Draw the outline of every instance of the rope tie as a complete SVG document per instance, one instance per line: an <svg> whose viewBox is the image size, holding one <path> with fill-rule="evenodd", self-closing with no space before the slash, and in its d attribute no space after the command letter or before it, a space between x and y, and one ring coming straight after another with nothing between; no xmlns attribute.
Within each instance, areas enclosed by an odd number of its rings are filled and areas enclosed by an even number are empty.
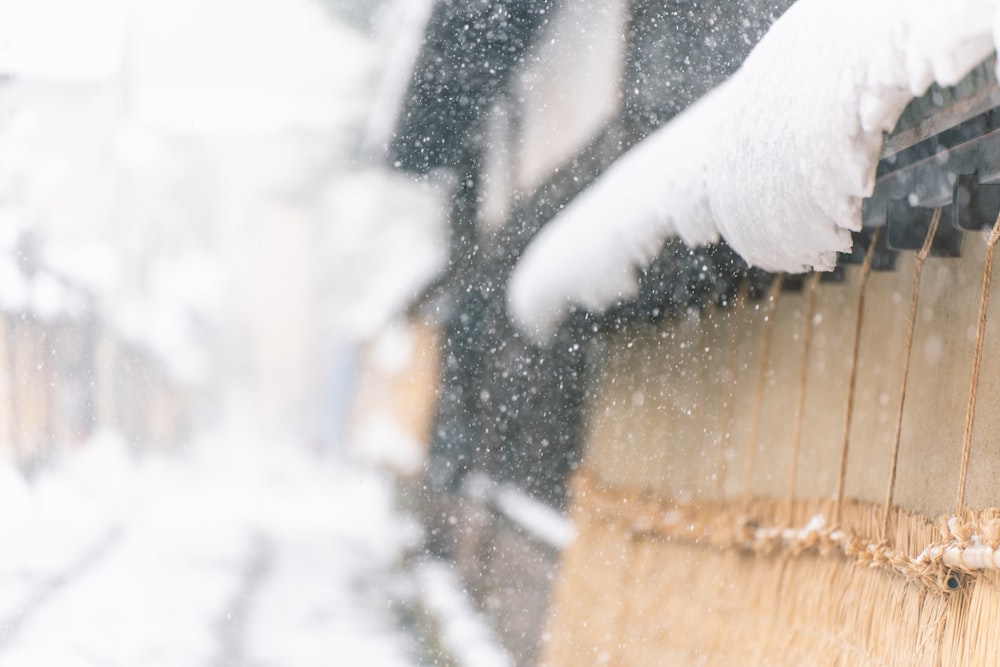
<svg viewBox="0 0 1000 667"><path fill-rule="evenodd" d="M624 568L618 579L628 601L628 591L641 590L643 566L657 556L640 545L691 544L700 548L760 555L780 554L789 560L807 554L827 554L836 551L850 562L866 569L879 569L887 575L902 576L929 591L952 593L961 585L958 577L985 572L1000 572L1000 549L990 545L988 535L998 535L1000 520L990 511L969 513L968 520L958 531L943 524L937 531L920 515L902 513L903 524L908 534L900 549L872 539L866 529L876 524L882 510L881 504L862 503L851 509L850 526L838 528L831 525L781 524L770 526L749 525L735 516L729 503L698 505L681 503L658 496L606 485L586 469L581 469L572 480L576 511L585 522L604 525L627 535L627 549L637 549L633 568ZM642 612L626 603L617 610L617 649L624 651L628 619ZM760 499L761 515L775 516L783 502ZM814 502L801 501L803 514L818 510ZM625 553L626 560L631 563L634 556Z"/></svg>
<svg viewBox="0 0 1000 667"><path fill-rule="evenodd" d="M795 413L795 428L793 436L788 489L788 518L791 523L793 516L797 477L798 460L803 432L805 397L814 326L816 295L820 277L819 272L814 272L810 277L807 284L805 327L799 388Z"/></svg>
<svg viewBox="0 0 1000 667"><path fill-rule="evenodd" d="M754 408L752 416L750 435L748 442L743 484L743 498L744 512L746 515L750 504L752 479L759 439L763 404L763 398L766 386L766 377L769 359L774 320L773 316L777 303L778 297L784 281L784 273L774 274L766 299L765 319L756 387Z"/></svg>
<svg viewBox="0 0 1000 667"><path fill-rule="evenodd" d="M730 344L728 352L726 385L727 389L723 423L724 429L719 451L719 459L717 463L716 494L720 500L724 498L724 488L728 464L727 454L731 440L731 434L734 420L735 406L735 393L736 373L738 361L738 353L737 349L745 305L749 291L749 280L745 275L741 282L736 295L731 316L732 324Z"/></svg>
<svg viewBox="0 0 1000 667"><path fill-rule="evenodd" d="M712 415L707 407L710 395L714 389L710 376L710 366L708 357L711 346L710 332L714 330L715 324L714 307L709 305L699 313L700 343L700 348L695 356L701 360L700 371L697 390L697 400L692 413L692 422L697 429L695 433L696 438L702 442L710 431L711 425L714 421ZM692 471L693 482L696 486L699 481L696 477L696 472Z"/></svg>
<svg viewBox="0 0 1000 667"><path fill-rule="evenodd" d="M983 344L984 340L995 246L1000 238L1000 215L996 221L988 238L984 268L983 281L977 325L977 333L975 342L964 436L960 476L956 504L955 516L961 516L963 510L968 466L970 456Z"/></svg>
<svg viewBox="0 0 1000 667"><path fill-rule="evenodd" d="M906 339L903 354L903 362L902 377L898 403L890 468L882 524L882 539L888 539L890 516L894 493L901 436L901 432L911 354L919 295L922 268L930 254L932 243L940 222L942 212L939 207L934 213L922 246L916 257Z"/></svg>
<svg viewBox="0 0 1000 667"><path fill-rule="evenodd" d="M840 525L847 470L851 425L852 427L854 398L857 376L857 370L862 330L866 283L870 273L875 249L881 233L881 228L877 228L871 239L862 264L859 285L859 294L856 309L856 315L853 348L846 401L844 437L842 446L838 484L835 499L834 522L835 527Z"/></svg>
<svg viewBox="0 0 1000 667"><path fill-rule="evenodd" d="M636 593L633 589L639 580L636 564L638 549L638 541L637 532L633 527L625 526L626 535L625 552L624 557L627 562L626 566L622 568L620 584L622 593L622 604L618 612L618 616L615 630L617 638L616 646L617 660L612 664L627 664L628 639L629 629L632 619L632 602L636 597Z"/></svg>

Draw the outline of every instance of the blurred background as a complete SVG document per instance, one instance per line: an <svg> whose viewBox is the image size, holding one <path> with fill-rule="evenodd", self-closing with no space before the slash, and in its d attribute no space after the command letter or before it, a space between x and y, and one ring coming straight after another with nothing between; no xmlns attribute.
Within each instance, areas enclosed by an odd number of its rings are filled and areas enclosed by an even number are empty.
<svg viewBox="0 0 1000 667"><path fill-rule="evenodd" d="M240 385L269 421L300 426L310 421L316 438L329 437L315 416L332 368L344 365L337 352L345 343L366 336L409 290L415 273L436 271L433 237L415 245L375 227L385 220L358 220L357 211L378 187L392 187L365 173L378 160L379 135L390 131L398 104L384 99L402 95L385 74L413 12L379 2L216 0L210 3L106 0L86 4L45 0L3 4L2 70L5 77L2 136L5 271L22 277L4 281L6 310L23 309L41 321L92 319L108 345L129 345L168 381L218 393L220 382ZM402 246L407 257L391 255Z"/></svg>
<svg viewBox="0 0 1000 667"><path fill-rule="evenodd" d="M384 331L377 363L391 369L407 362L408 333L388 325L446 260L441 198L434 186L391 175L381 159L426 23L431 0L1 0L0 5L0 453L0 665L185 665L438 664L407 610L415 582L396 568L401 555L420 539L413 524L395 512L390 482L367 462L373 458L413 466L412 443L387 420L368 420L369 448L348 446L361 438L349 428L363 342ZM421 590L451 591L448 572L437 572Z"/></svg>

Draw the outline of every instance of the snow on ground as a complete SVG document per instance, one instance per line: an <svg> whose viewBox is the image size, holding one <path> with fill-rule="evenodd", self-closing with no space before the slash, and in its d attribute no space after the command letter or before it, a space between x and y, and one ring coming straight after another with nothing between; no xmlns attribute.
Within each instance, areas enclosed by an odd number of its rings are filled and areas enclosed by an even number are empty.
<svg viewBox="0 0 1000 667"><path fill-rule="evenodd" d="M861 200L872 193L884 132L892 129L909 100L924 93L932 83L953 85L993 51L1000 32L994 33L995 0L962 0L950 3L919 0L799 0L780 18L732 77L622 157L596 184L587 189L539 234L512 275L509 296L511 314L525 331L544 341L574 304L596 311L635 294L638 270L647 266L671 235L695 246L723 238L751 264L772 271L832 270L838 252L851 248L851 230L861 229Z"/></svg>
<svg viewBox="0 0 1000 667"><path fill-rule="evenodd" d="M511 657L496 644L489 622L475 609L458 576L448 564L440 561L427 561L416 567L416 576L423 605L437 620L441 641L456 664L462 667L508 667L513 664Z"/></svg>
<svg viewBox="0 0 1000 667"><path fill-rule="evenodd" d="M414 538L414 527L393 513L388 481L367 469L333 458L318 459L295 442L263 438L246 429L208 435L176 455L155 455L135 462L115 437L101 437L41 474L30 484L9 467L0 471L0 529L5 547L0 552L0 666L144 666L248 665L281 667L364 664L375 667L417 664L415 642L401 627L387 591L387 578L402 549Z"/></svg>

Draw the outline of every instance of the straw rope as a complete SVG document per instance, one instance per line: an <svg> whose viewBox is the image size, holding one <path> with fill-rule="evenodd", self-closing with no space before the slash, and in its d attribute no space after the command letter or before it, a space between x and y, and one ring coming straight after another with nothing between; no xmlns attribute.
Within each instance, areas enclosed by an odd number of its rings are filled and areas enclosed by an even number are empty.
<svg viewBox="0 0 1000 667"><path fill-rule="evenodd" d="M942 212L939 207L934 213L922 246L916 257L913 279L913 286L908 320L906 340L903 350L903 365L891 459L883 517L883 540L888 535L890 515L894 494L906 393L919 296L922 268L930 253L932 243L940 222Z"/></svg>
<svg viewBox="0 0 1000 667"><path fill-rule="evenodd" d="M828 500L797 501L813 516L806 524L797 526L772 524L766 518L785 515L785 501L755 499L750 517L731 502L711 504L681 504L644 492L627 491L605 485L590 471L580 470L571 482L575 515L578 519L595 520L616 525L625 532L630 541L645 539L682 541L717 550L735 549L758 554L782 553L791 558L807 552L826 554L837 553L859 565L889 572L933 590L947 593L960 588L965 580L985 570L1000 571L1000 512L993 510L940 519L936 524L921 516L898 511L899 525L905 527L895 541L900 546L894 547L873 535L879 531L882 505L853 501L850 507L851 527L835 527L825 519L834 508Z"/></svg>
<svg viewBox="0 0 1000 667"><path fill-rule="evenodd" d="M797 481L798 461L804 424L806 388L814 328L816 297L820 276L819 272L814 272L810 277L807 283L805 326L802 357L802 365L796 406L794 418L795 428L793 435L788 488L788 520L792 521Z"/></svg>
<svg viewBox="0 0 1000 667"><path fill-rule="evenodd" d="M715 416L708 406L712 396L718 391L717 385L711 376L711 359L712 355L711 334L717 326L715 318L715 307L712 303L699 312L699 348L694 356L699 360L699 373L696 387L694 388L695 400L690 413L691 423L695 433L705 435L712 431L716 422ZM698 484L704 481L697 478L697 474L692 470L689 475L688 481L692 484Z"/></svg>
<svg viewBox="0 0 1000 667"><path fill-rule="evenodd" d="M857 302L853 349L846 402L844 434L842 446L834 516L834 525L840 525L842 507L846 482L850 435L852 425L854 404L854 396L856 388L858 359L860 348L865 296L865 289L868 277L870 273L875 249L882 229L878 228L872 236L862 264L859 282L859 294Z"/></svg>
<svg viewBox="0 0 1000 667"><path fill-rule="evenodd" d="M983 345L989 301L989 292L992 274L994 251L1000 236L1000 215L996 221L988 238L984 268L983 281L978 318L966 418L963 442L963 446L955 514L960 516L963 510L969 459L970 457Z"/></svg>
<svg viewBox="0 0 1000 667"><path fill-rule="evenodd" d="M618 656L612 664L625 664L624 653L627 648L627 639L632 618L634 601L638 597L636 587L640 582L636 569L632 567L623 567L621 573L620 589L622 592L621 603L614 628L614 633L617 638L616 645ZM639 540L637 535L629 533L625 545L626 553L624 557L624 563L634 563L638 549Z"/></svg>
<svg viewBox="0 0 1000 667"><path fill-rule="evenodd" d="M735 411L736 376L738 361L738 345L741 332L744 310L749 291L749 280L745 275L740 284L735 299L731 319L731 337L727 362L726 385L727 390L724 409L722 441L720 443L716 474L716 494L721 500L724 496L724 487L728 469L728 452L732 437L732 428L734 423Z"/></svg>
<svg viewBox="0 0 1000 667"><path fill-rule="evenodd" d="M766 297L764 329L762 338L754 403L746 456L743 481L743 500L745 506L749 504L752 493L752 479L759 441L763 407L763 399L766 387L766 381L774 323L774 312L776 308L779 295L784 282L784 273L779 273L774 275Z"/></svg>

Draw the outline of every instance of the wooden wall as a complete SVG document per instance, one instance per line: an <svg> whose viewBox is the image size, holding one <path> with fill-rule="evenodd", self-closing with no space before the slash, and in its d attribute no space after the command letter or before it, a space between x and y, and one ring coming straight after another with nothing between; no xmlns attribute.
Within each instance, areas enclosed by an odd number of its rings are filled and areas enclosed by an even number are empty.
<svg viewBox="0 0 1000 667"><path fill-rule="evenodd" d="M565 555L550 624L545 664L802 664L938 664L1000 648L1000 630L990 621L1000 599L994 575L958 577L957 593L899 574L917 561L920 543L952 539L933 527L937 518L955 513L987 235L966 234L962 258L929 258L922 273L909 374L902 373L915 260L914 253L900 254L895 271L873 272L864 285L861 332L855 359L855 332L863 277L859 266L847 266L844 282L819 282L810 325L808 287L727 309L713 308L661 324L638 324L594 343L584 472L620 502L616 513L626 517L638 498L653 498L692 525L688 537L676 529L644 531L649 518L616 528L594 515L587 494L574 496L573 511L581 536ZM994 309L987 319L964 508L991 511L1000 506L1000 459L996 445L1000 421L1000 284L990 286ZM843 527L869 552L892 553L909 563L905 568L865 567L851 545L804 544L803 526L815 512L831 527L839 510ZM906 387L891 530L883 534L881 520L890 474L898 401L904 382ZM792 531L794 546L760 545L761 528ZM793 479L792 457L801 396L801 437ZM733 521L740 527L727 539L716 529L719 521ZM836 502L847 432L843 501ZM852 365L857 371L852 401L849 387Z"/></svg>

